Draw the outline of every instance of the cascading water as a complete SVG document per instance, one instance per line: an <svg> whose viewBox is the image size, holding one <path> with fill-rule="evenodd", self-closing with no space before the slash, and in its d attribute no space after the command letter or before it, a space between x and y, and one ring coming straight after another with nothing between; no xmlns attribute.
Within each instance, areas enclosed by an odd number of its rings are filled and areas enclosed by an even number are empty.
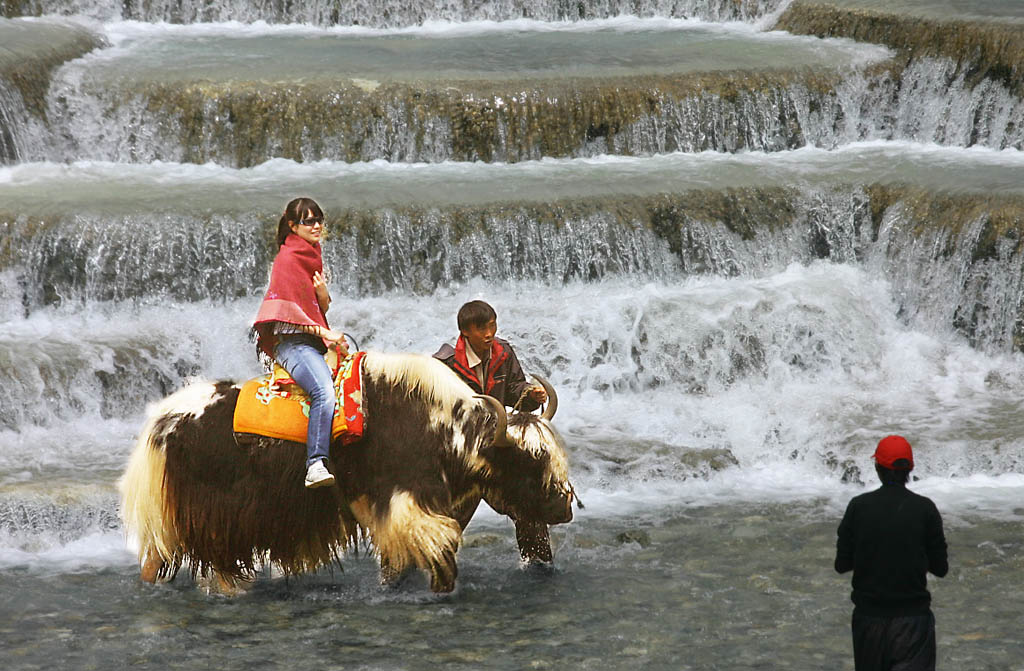
<svg viewBox="0 0 1024 671"><path fill-rule="evenodd" d="M47 128L45 109L45 98L51 72L61 64L84 54L103 43L100 37L91 31L77 24L57 19L33 20L9 20L0 18L0 165L24 161L38 161L53 157L51 143L52 137Z"/></svg>
<svg viewBox="0 0 1024 671"><path fill-rule="evenodd" d="M677 16L716 21L752 21L778 10L786 0L735 0L727 2L716 0L563 0L494 0L484 3L467 0L446 0L418 3L389 0L362 2L358 0L309 0L300 4L269 0L224 0L215 3L192 0L4 0L0 5L0 15L79 14L103 20L123 19L150 22L192 23L226 21L288 23L319 25L355 25L379 28L411 26L431 21L465 22L470 21L506 21L525 17L547 22L604 18L627 14L642 16Z"/></svg>
<svg viewBox="0 0 1024 671"><path fill-rule="evenodd" d="M0 20L0 34L28 35L21 56L55 45L29 78L15 78L0 47L0 224L0 365L8 374L0 402L0 591L17 597L0 608L3 668L135 666L347 665L376 669L578 667L677 669L848 668L848 582L830 574L835 528L845 500L875 483L869 455L879 436L900 431L915 443L915 489L935 499L947 522L954 573L932 584L943 667L1008 669L1024 652L1014 624L1024 601L1014 588L1024 558L1018 531L1024 482L1021 229L1024 213L1021 100L1013 77L980 76L959 58L762 30L772 12L809 12L813 3L772 1L402 3L158 2L6 2L0 14L79 14L93 19ZM309 194L328 215L324 256L334 299L328 317L367 350L431 352L456 335L455 312L464 301L482 297L498 309L498 334L514 343L525 369L547 377L559 392L558 426L568 445L574 484L587 506L570 525L553 527L556 567L548 573L521 570L508 521L480 510L460 552L460 587L450 598L427 597L416 580L391 592L376 587L374 562L360 553L343 556L344 571L279 581L268 571L248 595L227 603L196 592L184 574L168 588L138 588L134 556L122 537L115 486L150 404L196 379L245 379L262 371L246 334L267 282L277 216L289 197Z"/></svg>

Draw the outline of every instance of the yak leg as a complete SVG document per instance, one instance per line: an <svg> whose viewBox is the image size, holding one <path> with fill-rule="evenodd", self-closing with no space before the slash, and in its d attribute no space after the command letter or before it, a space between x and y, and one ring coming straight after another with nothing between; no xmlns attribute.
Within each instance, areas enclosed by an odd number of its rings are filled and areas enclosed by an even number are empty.
<svg viewBox="0 0 1024 671"><path fill-rule="evenodd" d="M381 526L376 519L372 511L370 501L366 495L350 502L350 508L359 525L370 533L378 550L380 566L379 581L382 586L389 587L396 587L411 567L399 556L392 558L387 548L383 547L376 539L378 532Z"/></svg>
<svg viewBox="0 0 1024 671"><path fill-rule="evenodd" d="M155 583L160 575L164 570L166 564L160 555L150 548L143 554L143 558L140 564L140 576L142 581L149 583Z"/></svg>
<svg viewBox="0 0 1024 671"><path fill-rule="evenodd" d="M457 565L455 555L456 546L445 549L442 555L442 561L431 567L431 591L438 593L447 593L454 590L457 574Z"/></svg>
<svg viewBox="0 0 1024 671"><path fill-rule="evenodd" d="M217 595L229 597L235 597L247 591L252 585L251 581L243 580L239 580L232 576L211 569L206 575L201 574L197 578L197 583L208 595Z"/></svg>
<svg viewBox="0 0 1024 671"><path fill-rule="evenodd" d="M515 520L516 537L522 559L527 562L538 562L549 563L553 561L553 554L551 549L549 533L547 524L543 522L533 522L522 520Z"/></svg>
<svg viewBox="0 0 1024 671"><path fill-rule="evenodd" d="M394 567L392 563L388 557L381 555L380 560L380 573L379 578L381 586L390 587L396 587L405 573Z"/></svg>
<svg viewBox="0 0 1024 671"><path fill-rule="evenodd" d="M553 561L553 557L547 524L540 522L531 522L523 520L514 520L516 531L516 539L522 559L527 562L538 562L549 563ZM464 531L474 514L480 502L480 498L466 500L458 506L453 516L459 522L460 528Z"/></svg>
<svg viewBox="0 0 1024 671"><path fill-rule="evenodd" d="M461 529L457 520L445 514L423 507L409 491L397 490L385 501L371 502L357 499L351 506L360 524L369 529L371 537L381 557L382 579L385 583L415 566L431 575L431 589L436 592L448 592L454 589L457 571L455 555L461 540Z"/></svg>
<svg viewBox="0 0 1024 671"><path fill-rule="evenodd" d="M176 561L169 562L165 560L153 546L148 546L140 555L140 579L146 583L169 582L175 578L180 567L180 563Z"/></svg>
<svg viewBox="0 0 1024 671"><path fill-rule="evenodd" d="M430 573L431 590L435 592L450 592L454 589L457 572L457 565L454 551L446 550L441 553L440 557L435 557L430 566L424 567ZM401 570L397 568L387 556L382 554L380 560L380 584L385 587L396 587L413 567L407 566Z"/></svg>

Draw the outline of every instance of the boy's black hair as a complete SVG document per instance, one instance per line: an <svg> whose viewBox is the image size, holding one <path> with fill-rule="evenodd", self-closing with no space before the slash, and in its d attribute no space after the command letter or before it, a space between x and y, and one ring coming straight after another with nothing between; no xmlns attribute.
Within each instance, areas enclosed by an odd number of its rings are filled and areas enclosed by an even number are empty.
<svg viewBox="0 0 1024 671"><path fill-rule="evenodd" d="M891 469L887 468L875 463L876 472L880 480L884 484L898 484L905 485L909 479L910 469L905 467L910 463L903 459L899 459L894 462L894 466L902 466L905 468Z"/></svg>
<svg viewBox="0 0 1024 671"><path fill-rule="evenodd" d="M481 300L476 300L465 303L458 312L457 319L459 330L463 331L470 326L483 326L493 320L496 320L496 313L492 307L487 303Z"/></svg>

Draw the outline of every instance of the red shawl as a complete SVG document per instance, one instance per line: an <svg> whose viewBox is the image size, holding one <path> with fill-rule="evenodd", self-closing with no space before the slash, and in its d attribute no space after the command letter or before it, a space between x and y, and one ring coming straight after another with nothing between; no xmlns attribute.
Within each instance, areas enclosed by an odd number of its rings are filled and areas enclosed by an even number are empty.
<svg viewBox="0 0 1024 671"><path fill-rule="evenodd" d="M272 266L270 284L254 322L258 347L272 359L278 336L273 334L274 322L284 322L306 326L318 325L329 329L326 317L319 307L312 281L314 272L322 272L322 257L319 243L311 244L297 235L289 234L280 248Z"/></svg>

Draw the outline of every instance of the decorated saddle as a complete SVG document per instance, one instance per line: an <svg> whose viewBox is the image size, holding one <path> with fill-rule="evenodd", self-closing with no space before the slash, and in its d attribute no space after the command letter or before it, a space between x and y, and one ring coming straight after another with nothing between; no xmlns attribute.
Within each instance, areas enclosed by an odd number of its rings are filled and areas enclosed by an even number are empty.
<svg viewBox="0 0 1024 671"><path fill-rule="evenodd" d="M306 439L309 413L309 402L305 391L291 379L287 371L275 363L274 372L246 381L240 391L233 419L233 429L239 439L256 435L304 443ZM332 427L332 439L340 439L343 444L361 439L364 421L361 386L361 361L366 352L358 352L341 358L332 347L325 356L332 373L337 401Z"/></svg>

